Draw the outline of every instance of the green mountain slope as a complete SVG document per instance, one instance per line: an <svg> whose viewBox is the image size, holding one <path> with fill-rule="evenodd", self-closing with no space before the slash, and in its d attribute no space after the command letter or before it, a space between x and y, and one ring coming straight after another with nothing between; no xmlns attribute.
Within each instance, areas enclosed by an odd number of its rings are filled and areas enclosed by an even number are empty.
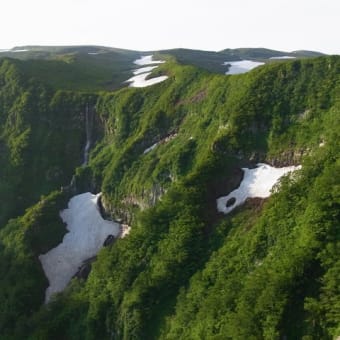
<svg viewBox="0 0 340 340"><path fill-rule="evenodd" d="M84 114L86 105L93 106L96 101L96 96L92 94L54 90L21 72L21 62L10 60L1 60L0 65L0 139L1 151L0 160L1 166L0 189L0 197L2 204L0 210L0 226L9 218L23 213L24 209L36 202L40 196L69 183L76 167L82 163L82 151L86 139L84 130L85 122Z"/></svg>
<svg viewBox="0 0 340 340"><path fill-rule="evenodd" d="M274 50L263 48L239 48L235 49L225 49L220 52L230 57L244 59L253 59L257 60L268 59L274 57L282 57L286 56L297 57L318 57L324 55L323 53L312 51L305 51L303 50L290 52L286 52Z"/></svg>
<svg viewBox="0 0 340 340"><path fill-rule="evenodd" d="M0 319L0 339L209 339L330 339L340 335L339 246L339 176L340 58L335 56L272 63L242 75L224 76L177 63L171 58L156 70L170 76L165 82L144 89L126 88L113 92L58 91L35 73L25 62L7 60L1 61L1 144L3 150L0 161L6 168L0 193L5 199L12 190L13 195L2 215L5 225L0 232L1 305L5 306ZM103 203L107 214L132 226L131 235L100 251L87 280L75 280L47 306L41 306L47 282L36 257L59 243L66 229L57 216L72 194L88 191L103 191ZM296 176L284 178L278 191L267 200L251 199L229 215L217 214L216 199L236 188L242 179L241 167L254 165L259 161L278 166L303 164ZM84 113L87 107L92 107L96 115L94 135L97 142L91 153L88 165L80 167L85 140ZM57 167L63 173L49 181L45 175ZM25 199L19 210L12 210L19 193ZM55 190L68 185L73 173L73 184L69 189Z"/></svg>
<svg viewBox="0 0 340 340"><path fill-rule="evenodd" d="M114 90L127 86L124 82L132 76L132 71L137 67L132 63L142 55L154 54L162 59L169 57L174 58L178 63L195 66L216 73L224 74L229 68L223 64L227 61L235 61L247 59L265 62L274 62L270 57L277 57L288 56L296 58L309 58L322 56L322 53L311 51L302 51L288 52L278 51L261 48L250 48L228 49L218 52L188 49L184 48L145 52L98 46L20 46L7 51L0 51L0 58L12 58L27 61L20 65L26 72L53 87L58 89L83 90Z"/></svg>
<svg viewBox="0 0 340 340"><path fill-rule="evenodd" d="M132 62L139 57L140 53L136 51L118 49L96 46L74 46L76 47L64 46L49 47L41 46L23 46L15 49L23 52L15 52L11 51L0 53L0 58L3 57L18 59L24 61L18 64L27 74L40 80L57 89L70 90L96 91L105 89L110 90L126 86L122 83L131 77L132 71L135 67Z"/></svg>

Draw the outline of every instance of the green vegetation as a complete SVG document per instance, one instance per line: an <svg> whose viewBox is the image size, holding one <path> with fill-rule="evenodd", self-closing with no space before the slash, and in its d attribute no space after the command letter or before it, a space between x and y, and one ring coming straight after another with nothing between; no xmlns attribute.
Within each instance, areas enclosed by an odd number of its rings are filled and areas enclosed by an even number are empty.
<svg viewBox="0 0 340 340"><path fill-rule="evenodd" d="M10 60L1 60L0 65L0 160L1 175L0 180L0 199L2 203L0 209L0 227L11 217L15 217L23 213L24 209L37 202L42 194L46 194L69 183L76 167L82 163L82 152L85 142L85 123L84 114L86 105L94 105L96 101L96 96L77 92L56 91L28 77L17 66L17 62Z"/></svg>
<svg viewBox="0 0 340 340"><path fill-rule="evenodd" d="M54 89L90 91L109 90L120 88L124 86L123 82L131 77L134 68L133 61L139 57L140 53L135 51L124 50L94 46L64 47L46 47L28 46L19 48L23 50L27 49L27 52L14 52L1 53L0 57L20 59L21 63L17 60L16 65L27 75L38 79Z"/></svg>
<svg viewBox="0 0 340 340"><path fill-rule="evenodd" d="M51 79L44 81L18 61L4 60L0 65L1 168L6 170L1 178L0 196L9 202L0 208L4 226L0 232L1 306L0 339L229 339L331 339L340 335L340 232L339 227L340 195L340 132L340 57L328 57L272 63L243 75L227 76L213 74L193 66L179 64L171 57L156 70L170 76L165 82L143 89L125 88L114 92L84 93L81 85L73 92L56 90ZM36 256L57 245L65 231L58 214L72 194L69 190L52 191L68 184L73 173L76 193L95 188L102 191L104 204L110 214L132 225L130 236L100 251L87 280L75 280L47 306L42 305L47 283ZM217 213L215 200L237 187L241 179L240 167L254 164L259 161L280 165L302 164L302 170L293 176L282 179L280 187L267 201L253 199L226 216ZM84 113L85 105L95 106L97 117L94 133L97 142L91 153L88 166L80 167L85 140ZM64 172L48 182L46 174L56 167ZM19 195L25 197L19 210L16 201Z"/></svg>

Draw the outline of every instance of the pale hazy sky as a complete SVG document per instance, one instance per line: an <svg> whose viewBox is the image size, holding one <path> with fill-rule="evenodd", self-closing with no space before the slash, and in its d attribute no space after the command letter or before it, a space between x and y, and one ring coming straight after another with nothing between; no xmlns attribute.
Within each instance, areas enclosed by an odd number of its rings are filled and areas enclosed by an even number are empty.
<svg viewBox="0 0 340 340"><path fill-rule="evenodd" d="M340 0L165 0L53 0L2 0L0 8L0 49L23 45L77 45L90 44L142 50L151 50L182 47L217 51L225 48L248 47L264 47L288 51L300 49L318 50L327 53L340 54Z"/></svg>

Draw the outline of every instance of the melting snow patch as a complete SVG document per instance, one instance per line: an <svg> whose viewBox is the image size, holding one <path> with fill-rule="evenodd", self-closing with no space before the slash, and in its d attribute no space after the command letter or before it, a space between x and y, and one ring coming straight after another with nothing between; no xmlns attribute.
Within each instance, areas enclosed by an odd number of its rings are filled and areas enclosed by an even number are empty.
<svg viewBox="0 0 340 340"><path fill-rule="evenodd" d="M136 75L143 73L151 72L154 69L158 67L159 66L149 66L141 68L140 68L133 71L133 74Z"/></svg>
<svg viewBox="0 0 340 340"><path fill-rule="evenodd" d="M137 65L144 66L142 65L159 64L163 63L166 61L161 61L153 60L153 55L147 55L149 56L144 56L134 61L135 64Z"/></svg>
<svg viewBox="0 0 340 340"><path fill-rule="evenodd" d="M148 148L144 150L143 154L147 154L148 153L157 147L158 143L156 143L154 144Z"/></svg>
<svg viewBox="0 0 340 340"><path fill-rule="evenodd" d="M49 281L50 285L47 289L45 295L45 301L48 302L52 294L63 290L67 285L78 269L84 261L96 255L102 246L108 235L119 236L121 229L119 224L109 221L104 220L100 214L97 204L100 194L94 195L90 193L85 193L73 197L69 202L68 208L60 212L61 219L67 224L68 233L64 237L62 243L45 254L39 256L44 271Z"/></svg>
<svg viewBox="0 0 340 340"><path fill-rule="evenodd" d="M0 53L10 52L10 53L25 52L30 51L27 49L15 49L17 50L9 49L2 49L1 51L0 49Z"/></svg>
<svg viewBox="0 0 340 340"><path fill-rule="evenodd" d="M276 56L268 58L271 59L276 60L279 59L295 59L295 57L293 56Z"/></svg>
<svg viewBox="0 0 340 340"><path fill-rule="evenodd" d="M161 76L149 79L145 79L151 74L151 72L149 72L158 67L156 66L147 66L134 70L133 72L134 76L127 80L126 82L132 83L128 86L133 87L145 87L153 85L161 82L169 78L167 77L169 76ZM140 58L140 59L135 60L134 63L141 66L145 65L156 64L164 63L166 61L161 61L153 60L153 55L148 55L150 56L145 56Z"/></svg>
<svg viewBox="0 0 340 340"><path fill-rule="evenodd" d="M259 163L255 169L241 168L244 172L244 177L238 189L234 190L228 195L217 199L217 211L227 214L233 210L236 207L244 203L247 198L255 198L253 197L265 198L270 196L272 187L276 184L281 177L287 173L292 172L301 168L301 166L294 166L279 168L275 168L265 164Z"/></svg>
<svg viewBox="0 0 340 340"><path fill-rule="evenodd" d="M230 65L229 70L225 73L228 74L238 74L245 73L255 68L264 64L263 62L260 62L248 60L243 60L241 61L228 61L223 64L224 65Z"/></svg>
<svg viewBox="0 0 340 340"><path fill-rule="evenodd" d="M144 150L143 154L147 154L148 153L154 149L160 144L164 144L167 143L177 137L177 133L173 133L168 135L167 136L158 142L157 142L148 148ZM191 138L192 140L192 137Z"/></svg>
<svg viewBox="0 0 340 340"><path fill-rule="evenodd" d="M147 73L139 74L127 80L127 82L131 82L130 87L145 87L149 86L162 82L168 78L168 76L161 76L149 79L145 79L152 73L150 72Z"/></svg>

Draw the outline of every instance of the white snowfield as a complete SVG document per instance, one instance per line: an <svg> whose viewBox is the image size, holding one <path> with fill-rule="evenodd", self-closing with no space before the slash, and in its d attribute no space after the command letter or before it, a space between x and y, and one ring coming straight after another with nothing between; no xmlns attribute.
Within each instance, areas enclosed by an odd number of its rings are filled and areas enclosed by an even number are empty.
<svg viewBox="0 0 340 340"><path fill-rule="evenodd" d="M301 166L292 166L280 168L275 168L263 163L259 163L255 169L241 168L244 172L244 177L239 187L228 195L217 199L217 210L225 214L229 213L236 207L244 203L247 198L265 198L270 196L271 190L281 177L288 173L301 169ZM234 199L235 202L231 202L229 207L226 206L228 201Z"/></svg>
<svg viewBox="0 0 340 340"><path fill-rule="evenodd" d="M0 53L11 52L11 53L26 52L30 50L26 49L15 49L17 50L9 49L3 49L5 50L0 50Z"/></svg>
<svg viewBox="0 0 340 340"><path fill-rule="evenodd" d="M145 73L137 75L127 80L127 82L131 82L130 87L134 87L138 88L150 86L164 81L164 80L168 79L168 76L161 76L149 79L145 79L152 73L150 72L146 73Z"/></svg>
<svg viewBox="0 0 340 340"><path fill-rule="evenodd" d="M231 65L226 73L227 74L238 74L245 73L255 68L264 64L264 62L260 62L249 60L242 60L240 61L227 61L222 65Z"/></svg>
<svg viewBox="0 0 340 340"><path fill-rule="evenodd" d="M135 64L140 66L154 64L160 64L165 62L166 61L161 61L153 60L153 55L147 55L149 56L144 56L134 61Z"/></svg>
<svg viewBox="0 0 340 340"><path fill-rule="evenodd" d="M275 59L273 60L278 59L297 59L293 56L275 56L277 57L273 56L275 57L271 57L268 59Z"/></svg>
<svg viewBox="0 0 340 340"><path fill-rule="evenodd" d="M147 66L134 70L133 72L134 76L127 80L126 82L132 83L128 86L133 87L145 87L153 85L162 82L167 79L168 79L168 76L161 76L149 79L145 79L152 73L151 71L159 66ZM166 61L161 61L153 60L153 56L151 55L147 55L149 56L144 56L134 61L135 64L140 66L158 64L164 63Z"/></svg>
<svg viewBox="0 0 340 340"><path fill-rule="evenodd" d="M133 74L136 75L143 73L150 72L154 69L158 67L159 66L146 66L148 67L143 67L135 70L134 69Z"/></svg>
<svg viewBox="0 0 340 340"><path fill-rule="evenodd" d="M45 303L49 302L52 294L63 290L77 271L84 261L96 255L102 246L108 235L112 235L119 238L121 231L121 227L117 223L105 220L101 216L97 204L100 194L94 195L88 192L75 196L69 201L68 208L60 212L61 219L67 224L68 233L64 237L62 243L45 254L39 256L44 271L48 279L50 284L45 293Z"/></svg>

